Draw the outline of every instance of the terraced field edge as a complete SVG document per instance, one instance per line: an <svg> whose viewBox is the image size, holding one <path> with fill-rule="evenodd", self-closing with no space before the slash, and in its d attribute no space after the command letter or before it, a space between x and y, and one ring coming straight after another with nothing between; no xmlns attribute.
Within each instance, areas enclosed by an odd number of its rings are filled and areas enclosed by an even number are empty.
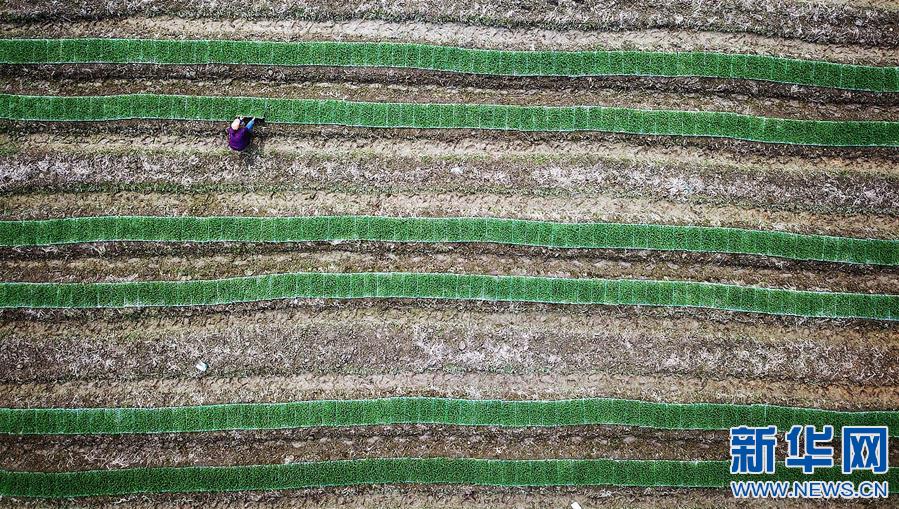
<svg viewBox="0 0 899 509"><path fill-rule="evenodd" d="M706 52L596 51L525 51L474 49L434 45L380 42L304 42L85 38L81 39L0 39L0 63L13 64L109 63L114 64L146 63L157 64L229 64L283 66L374 67L403 68L474 74L512 76L588 76L699 77L752 80L821 87L878 92L899 92L899 67L860 65L768 56Z"/></svg>
<svg viewBox="0 0 899 509"><path fill-rule="evenodd" d="M750 476L731 475L728 461L628 460L592 459L495 460L464 458L391 458L324 461L286 464L215 467L166 467L57 472L29 472L0 470L0 496L59 498L147 493L253 491L375 484L458 484L492 486L589 486L594 485L701 488L726 488L732 480L748 480ZM893 493L899 486L899 469L890 469L887 474L875 476L869 472L855 472L850 475L842 475L839 468L818 469L812 476L795 469L786 469L781 463L775 475L751 476L752 480L776 480L889 481Z"/></svg>
<svg viewBox="0 0 899 509"><path fill-rule="evenodd" d="M618 425L668 429L726 430L736 426L761 426L776 425L780 429L788 429L795 424L832 425L839 436L841 426L888 426L894 436L899 436L899 411L841 411L760 404L747 405L711 403L664 403L634 400L597 398L558 400L479 400L421 397L395 397L391 398L352 400L316 400L281 403L243 403L174 407L120 408L0 408L0 433L19 435L48 434L110 434L195 432L414 424L513 427L550 427L588 425Z"/></svg>
<svg viewBox="0 0 899 509"><path fill-rule="evenodd" d="M686 281L669 281L618 279L581 279L548 277L390 272L339 273L300 272L206 280L164 281L131 281L107 283L46 283L0 282L0 308L103 308L201 306L300 298L354 299L359 298L392 298L470 300L564 304L595 304L709 308L733 311L829 318L857 318L883 320L899 320L899 295L802 291Z"/></svg>
<svg viewBox="0 0 899 509"><path fill-rule="evenodd" d="M602 223L571 223L495 218L460 217L441 218L359 216L274 217L110 216L0 221L0 246L21 247L111 241L192 242L287 242L366 241L440 243L464 243L481 242L554 248L594 248L639 249L762 255L792 259L884 265L899 265L899 240L863 239L720 227Z"/></svg>
<svg viewBox="0 0 899 509"><path fill-rule="evenodd" d="M568 106L564 107L474 104L377 103L336 100L289 99L276 98L137 94L98 96L37 96L0 94L0 119L27 121L103 121L138 119L230 121L237 115L265 117L268 122L313 125L337 125L350 127L440 129L481 129L546 132L595 131L629 134L716 137L770 143L829 146L899 146L899 121L837 121L773 118L726 112L634 109L597 106Z"/></svg>

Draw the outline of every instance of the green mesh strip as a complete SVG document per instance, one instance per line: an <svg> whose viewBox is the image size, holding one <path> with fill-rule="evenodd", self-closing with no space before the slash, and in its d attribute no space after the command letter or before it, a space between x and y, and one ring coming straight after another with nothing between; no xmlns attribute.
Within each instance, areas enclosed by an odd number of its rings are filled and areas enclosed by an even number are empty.
<svg viewBox="0 0 899 509"><path fill-rule="evenodd" d="M40 220L0 221L0 246L38 246L73 243L111 241L202 242L293 242L316 241L461 242L482 242L560 248L592 248L641 249L733 253L772 256L794 259L886 265L899 265L899 240L864 239L715 227L601 223L568 223L490 218L405 218L362 216L270 217L192 217L106 216Z"/></svg>
<svg viewBox="0 0 899 509"><path fill-rule="evenodd" d="M249 491L378 484L456 484L498 486L578 486L601 485L650 487L725 488L733 480L822 480L859 482L866 480L889 481L891 493L899 489L899 475L896 468L883 475L874 475L869 472L857 472L851 475L841 475L839 468L819 469L812 475L803 475L799 469L787 469L781 462L773 475L757 476L734 476L729 473L729 463L725 461L625 460L594 459L497 460L462 458L393 458L329 461L287 464L215 467L178 467L138 468L51 473L0 471L0 496L59 498L148 493Z"/></svg>
<svg viewBox="0 0 899 509"><path fill-rule="evenodd" d="M685 76L758 80L792 84L881 92L899 92L899 67L857 65L767 56L700 52L595 51L518 51L471 49L420 44L353 42L296 42L196 40L96 39L0 39L0 63L18 64L73 63L229 64L300 66L336 66L409 68L475 74L515 76L647 76L672 77Z"/></svg>
<svg viewBox="0 0 899 509"><path fill-rule="evenodd" d="M150 119L230 121L237 115L265 116L267 121L277 123L404 128L454 128L560 132L577 131L600 131L632 134L717 137L774 143L832 146L899 146L899 122L803 120L761 117L725 112L663 110L645 110L591 106L560 107L463 104L372 103L333 100L281 99L253 97L220 97L141 94L104 96L27 96L2 94L0 98L0 119L46 121L100 121L130 119Z"/></svg>
<svg viewBox="0 0 899 509"><path fill-rule="evenodd" d="M779 429L787 429L796 424L833 425L838 435L842 426L889 426L892 436L899 436L899 411L871 411L851 412L761 404L663 403L632 400L596 398L567 400L472 400L419 397L397 397L365 400L317 400L281 403L249 403L157 408L74 408L0 409L0 434L109 434L190 432L413 424L512 427L548 427L582 425L620 425L670 429L725 430L740 425L757 426L777 425Z"/></svg>
<svg viewBox="0 0 899 509"><path fill-rule="evenodd" d="M0 308L106 308L209 305L297 298L413 298L554 303L694 307L785 315L834 318L899 319L899 295L819 292L764 288L700 282L614 279L581 279L519 276L501 276L397 272L385 273L291 273L209 280L163 281L136 281L105 283L32 283L0 282Z"/></svg>

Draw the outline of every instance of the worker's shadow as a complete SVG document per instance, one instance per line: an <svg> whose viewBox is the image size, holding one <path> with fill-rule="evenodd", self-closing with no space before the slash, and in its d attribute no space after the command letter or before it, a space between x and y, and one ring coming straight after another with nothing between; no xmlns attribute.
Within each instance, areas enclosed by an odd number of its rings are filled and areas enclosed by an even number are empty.
<svg viewBox="0 0 899 509"><path fill-rule="evenodd" d="M250 144L244 151L240 152L240 156L242 161L249 165L255 164L260 157L264 154L266 142L266 135L260 131L254 134Z"/></svg>

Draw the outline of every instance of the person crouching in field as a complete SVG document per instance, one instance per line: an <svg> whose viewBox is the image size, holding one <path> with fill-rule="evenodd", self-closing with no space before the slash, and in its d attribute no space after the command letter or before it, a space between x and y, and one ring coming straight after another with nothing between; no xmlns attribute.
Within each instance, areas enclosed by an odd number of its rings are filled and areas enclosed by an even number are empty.
<svg viewBox="0 0 899 509"><path fill-rule="evenodd" d="M250 143L252 135L252 131L256 118L252 117L244 124L244 117L236 117L227 129L228 137L228 143L230 148L236 151L243 151Z"/></svg>

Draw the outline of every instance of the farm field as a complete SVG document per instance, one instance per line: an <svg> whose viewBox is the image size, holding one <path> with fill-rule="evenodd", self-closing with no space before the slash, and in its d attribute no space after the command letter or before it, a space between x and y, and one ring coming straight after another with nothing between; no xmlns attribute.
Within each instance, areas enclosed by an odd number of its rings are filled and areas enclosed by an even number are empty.
<svg viewBox="0 0 899 509"><path fill-rule="evenodd" d="M311 507L544 508L832 507L834 500L735 500L729 471L731 426L889 426L889 473L840 473L839 461L808 476L784 466L758 480L889 480L891 499L838 502L841 507L892 507L899 487L899 181L899 4L884 0L665 2L319 2L70 2L9 0L0 11L0 507ZM235 116L265 117L245 152L229 150L225 129Z"/></svg>

